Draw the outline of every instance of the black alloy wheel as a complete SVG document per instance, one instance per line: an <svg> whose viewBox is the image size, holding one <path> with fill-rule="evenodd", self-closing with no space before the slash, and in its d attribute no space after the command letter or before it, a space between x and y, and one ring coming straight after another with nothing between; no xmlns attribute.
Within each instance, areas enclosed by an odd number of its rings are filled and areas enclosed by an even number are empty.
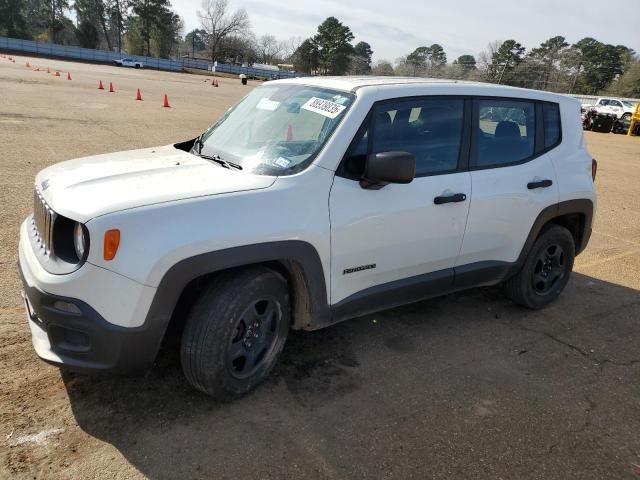
<svg viewBox="0 0 640 480"><path fill-rule="evenodd" d="M537 258L533 269L532 284L535 293L539 295L546 295L552 292L557 283L564 277L566 268L565 261L565 253L561 246L557 243L553 243L546 248Z"/></svg>
<svg viewBox="0 0 640 480"><path fill-rule="evenodd" d="M227 351L227 366L232 376L241 379L251 376L262 366L262 362L268 357L278 338L279 326L282 319L282 314L275 299L266 297L251 303L240 316L235 326L234 333L230 341Z"/></svg>

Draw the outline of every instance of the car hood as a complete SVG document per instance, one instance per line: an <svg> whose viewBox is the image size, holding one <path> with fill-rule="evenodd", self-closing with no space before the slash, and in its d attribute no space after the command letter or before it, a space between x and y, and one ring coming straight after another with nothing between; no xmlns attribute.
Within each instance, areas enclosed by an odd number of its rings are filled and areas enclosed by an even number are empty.
<svg viewBox="0 0 640 480"><path fill-rule="evenodd" d="M92 156L59 163L43 170L36 176L36 186L50 207L59 214L80 222L85 222L92 218L117 211L141 206L205 196L267 188L273 184L276 177L249 174L241 171L228 169L217 164L176 148L172 145Z"/></svg>

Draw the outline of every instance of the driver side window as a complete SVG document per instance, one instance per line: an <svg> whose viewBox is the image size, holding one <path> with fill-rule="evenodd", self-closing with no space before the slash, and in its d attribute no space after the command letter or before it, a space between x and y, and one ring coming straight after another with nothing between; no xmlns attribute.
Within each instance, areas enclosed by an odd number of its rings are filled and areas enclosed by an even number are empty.
<svg viewBox="0 0 640 480"><path fill-rule="evenodd" d="M464 100L459 98L443 99L432 99L417 98L407 100L383 102L376 105L352 142L343 163L342 171L348 178L360 179L364 172L366 158L368 154L390 151L402 151L413 153L416 158L416 177L455 171L458 166L463 126L464 110ZM369 131L374 132L369 140Z"/></svg>

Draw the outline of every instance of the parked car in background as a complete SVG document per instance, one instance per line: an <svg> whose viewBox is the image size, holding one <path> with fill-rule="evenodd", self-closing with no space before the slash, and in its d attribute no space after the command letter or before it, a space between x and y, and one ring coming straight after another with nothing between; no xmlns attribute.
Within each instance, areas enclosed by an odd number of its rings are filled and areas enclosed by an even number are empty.
<svg viewBox="0 0 640 480"><path fill-rule="evenodd" d="M116 60L113 62L120 66L124 67L143 68L143 63L139 61L129 58L121 58L123 59Z"/></svg>
<svg viewBox="0 0 640 480"><path fill-rule="evenodd" d="M636 106L631 102L617 98L607 97L597 98L596 102L592 107L597 113L614 115L618 119L622 119L626 122L629 122Z"/></svg>

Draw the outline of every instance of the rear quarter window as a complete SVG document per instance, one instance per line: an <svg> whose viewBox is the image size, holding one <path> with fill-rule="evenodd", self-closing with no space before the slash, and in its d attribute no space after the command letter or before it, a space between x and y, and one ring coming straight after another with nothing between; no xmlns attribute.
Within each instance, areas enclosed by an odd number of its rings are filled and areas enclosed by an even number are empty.
<svg viewBox="0 0 640 480"><path fill-rule="evenodd" d="M561 128L559 107L558 104L550 103L543 103L543 110L544 134L544 145L545 149L553 147L560 141L561 135Z"/></svg>

